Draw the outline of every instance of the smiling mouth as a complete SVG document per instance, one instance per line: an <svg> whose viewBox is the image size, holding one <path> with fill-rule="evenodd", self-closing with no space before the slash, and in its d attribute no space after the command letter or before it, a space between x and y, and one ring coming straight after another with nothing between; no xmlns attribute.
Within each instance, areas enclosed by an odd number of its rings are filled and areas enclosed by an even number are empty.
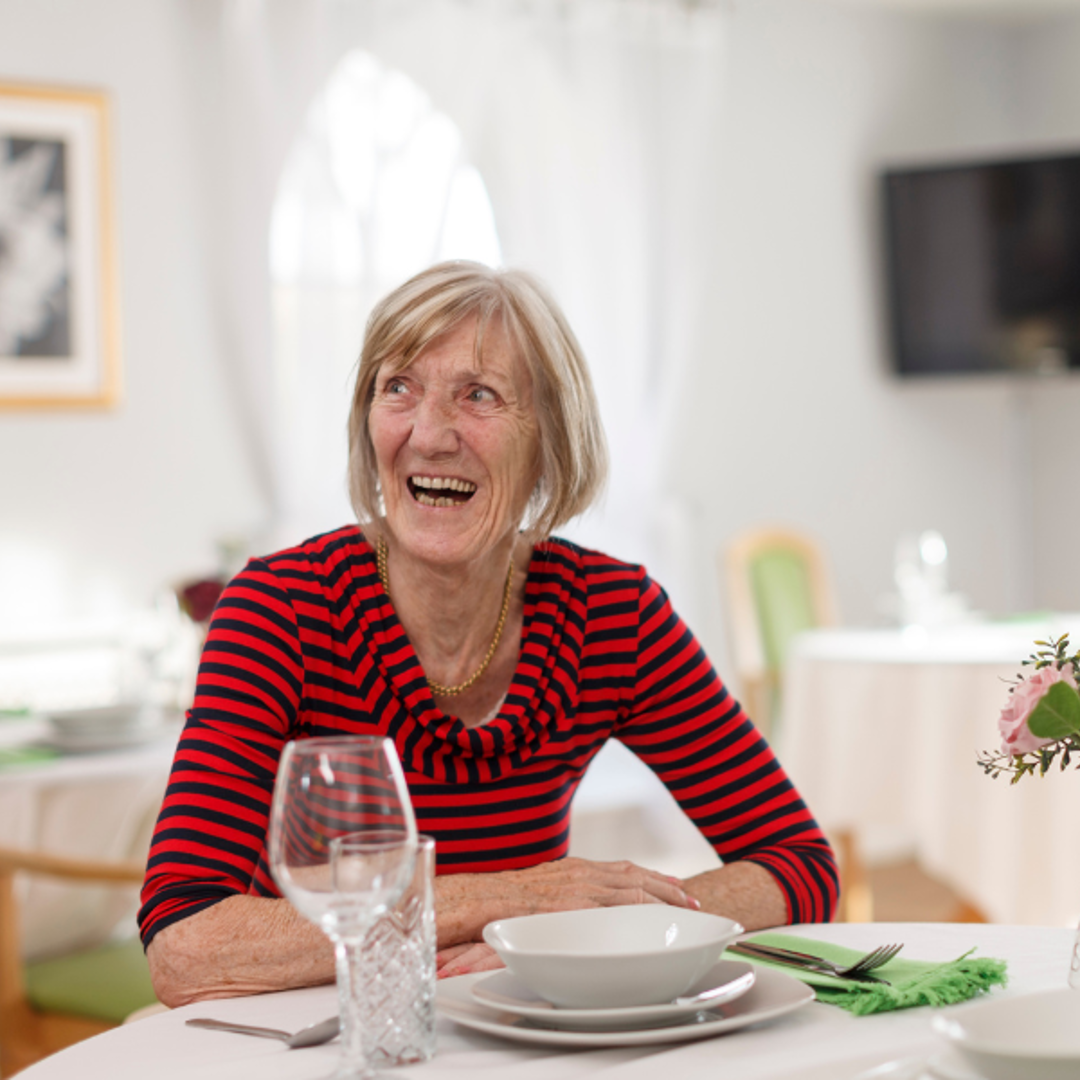
<svg viewBox="0 0 1080 1080"><path fill-rule="evenodd" d="M422 505L432 507L448 507L461 505L469 501L477 489L475 484L469 481L450 477L435 477L413 476L408 478L407 485L414 499Z"/></svg>

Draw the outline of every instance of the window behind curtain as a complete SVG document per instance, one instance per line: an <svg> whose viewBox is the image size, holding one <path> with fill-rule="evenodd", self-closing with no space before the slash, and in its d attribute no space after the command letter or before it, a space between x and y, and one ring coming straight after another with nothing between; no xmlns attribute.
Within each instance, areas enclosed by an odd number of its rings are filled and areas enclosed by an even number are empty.
<svg viewBox="0 0 1080 1080"><path fill-rule="evenodd" d="M279 423L283 504L280 516L284 543L342 524L353 517L346 493L346 425L352 377L368 312L381 296L424 267L449 258L469 258L495 266L501 261L499 240L484 181L466 157L460 132L413 80L358 49L343 57L310 107L282 171L271 221L270 252L274 329L274 375Z"/></svg>

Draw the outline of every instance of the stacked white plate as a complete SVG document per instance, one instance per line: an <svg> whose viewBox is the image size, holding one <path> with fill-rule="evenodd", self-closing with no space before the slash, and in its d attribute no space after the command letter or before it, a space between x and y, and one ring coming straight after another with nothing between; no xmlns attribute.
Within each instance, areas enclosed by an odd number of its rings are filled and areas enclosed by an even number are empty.
<svg viewBox="0 0 1080 1080"><path fill-rule="evenodd" d="M162 734L165 724L165 712L158 705L130 703L53 712L47 716L48 728L47 742L57 749L71 753L90 752L134 746L153 740Z"/></svg>
<svg viewBox="0 0 1080 1080"><path fill-rule="evenodd" d="M731 961L719 961L686 994L690 997L729 983L742 982L739 994L715 1004L682 1006L671 1004L609 1008L572 1009L552 1006L507 971L478 974L443 980L438 985L436 1002L445 1016L466 1027L519 1042L588 1047L673 1043L711 1037L779 1017L814 1000L812 988L780 972ZM742 978L750 971L757 977L752 981Z"/></svg>

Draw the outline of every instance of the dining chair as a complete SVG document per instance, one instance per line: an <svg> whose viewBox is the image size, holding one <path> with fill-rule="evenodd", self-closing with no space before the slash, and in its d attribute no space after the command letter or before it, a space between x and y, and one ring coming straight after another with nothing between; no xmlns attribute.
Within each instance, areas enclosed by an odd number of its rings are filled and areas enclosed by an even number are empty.
<svg viewBox="0 0 1080 1080"><path fill-rule="evenodd" d="M726 583L728 616L731 634L735 681L746 710L767 737L774 737L780 721L783 667L792 638L800 631L837 624L837 609L826 559L818 545L806 535L789 529L771 527L751 529L738 534L728 545L722 559L721 576Z"/></svg>
<svg viewBox="0 0 1080 1080"><path fill-rule="evenodd" d="M0 1077L6 1077L67 1046L117 1026L131 1013L156 1001L140 940L108 943L60 957L30 962L22 960L17 873L84 883L132 886L143 881L144 863L132 861L88 861L25 850L0 848Z"/></svg>
<svg viewBox="0 0 1080 1080"><path fill-rule="evenodd" d="M836 602L826 558L817 543L804 533L781 527L762 527L739 532L727 546L722 558L721 575L726 584L728 620L731 634L735 681L741 702L760 730L774 742L781 722L783 668L792 638L801 631L835 625L838 621ZM840 864L841 898L837 916L840 921L871 921L873 908L867 873L854 831L841 830L831 837Z"/></svg>

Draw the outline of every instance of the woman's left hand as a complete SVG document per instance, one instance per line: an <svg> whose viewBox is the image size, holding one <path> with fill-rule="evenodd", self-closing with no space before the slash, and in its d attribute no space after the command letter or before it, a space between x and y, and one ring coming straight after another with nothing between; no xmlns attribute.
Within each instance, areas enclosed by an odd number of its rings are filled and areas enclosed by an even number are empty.
<svg viewBox="0 0 1080 1080"><path fill-rule="evenodd" d="M438 978L442 978L502 968L504 964L491 947L484 943L462 943L438 951L436 959Z"/></svg>

